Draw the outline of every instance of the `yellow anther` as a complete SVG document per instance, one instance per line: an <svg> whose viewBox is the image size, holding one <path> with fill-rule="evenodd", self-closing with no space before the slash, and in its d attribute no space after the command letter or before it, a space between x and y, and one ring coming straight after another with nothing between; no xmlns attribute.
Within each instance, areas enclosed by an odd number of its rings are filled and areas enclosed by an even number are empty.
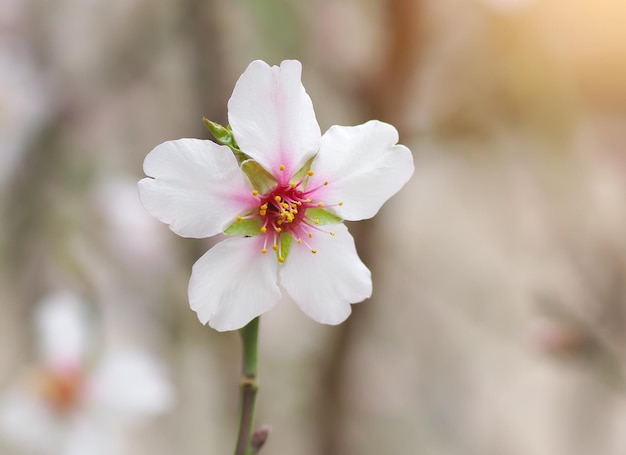
<svg viewBox="0 0 626 455"><path fill-rule="evenodd" d="M323 205L323 202L319 202L317 205L320 207L323 207L324 203Z"/></svg>
<svg viewBox="0 0 626 455"><path fill-rule="evenodd" d="M282 231L283 230L279 227L278 227L275 229L276 233L281 233Z"/></svg>
<svg viewBox="0 0 626 455"><path fill-rule="evenodd" d="M285 208L283 209L287 209L289 208L289 204L285 202L282 202L281 205L281 207Z"/></svg>
<svg viewBox="0 0 626 455"><path fill-rule="evenodd" d="M313 236L311 232L308 233L308 238L312 238L312 236Z"/></svg>
<svg viewBox="0 0 626 455"><path fill-rule="evenodd" d="M300 237L298 240L297 238L297 243L300 244L302 243L302 239Z"/></svg>
<svg viewBox="0 0 626 455"><path fill-rule="evenodd" d="M281 196L277 195L276 197L275 195L275 199L278 203L279 202L282 200Z"/></svg>
<svg viewBox="0 0 626 455"><path fill-rule="evenodd" d="M317 250L315 249L311 249L311 253L316 254L317 252Z"/></svg>
<svg viewBox="0 0 626 455"><path fill-rule="evenodd" d="M259 193L256 189L252 191L252 195L255 196L257 196Z"/></svg>
<svg viewBox="0 0 626 455"><path fill-rule="evenodd" d="M264 226L263 225L260 229L261 233L265 233L267 232L267 228Z"/></svg>
<svg viewBox="0 0 626 455"><path fill-rule="evenodd" d="M314 175L314 171L310 170L307 172L308 177L309 176L313 176Z"/></svg>
<svg viewBox="0 0 626 455"><path fill-rule="evenodd" d="M273 245L273 247L272 247L274 251L278 251L278 245Z"/></svg>
<svg viewBox="0 0 626 455"><path fill-rule="evenodd" d="M335 232L331 231L328 233L332 236L335 236L337 234Z"/></svg>
<svg viewBox="0 0 626 455"><path fill-rule="evenodd" d="M313 221L315 225L318 225L319 224L319 220L318 219L314 219Z"/></svg>
<svg viewBox="0 0 626 455"><path fill-rule="evenodd" d="M240 222L243 220L243 217L239 216L237 216L237 221Z"/></svg>
<svg viewBox="0 0 626 455"><path fill-rule="evenodd" d="M284 171L286 167L284 167L286 166L282 164L279 166L279 170L282 171Z"/></svg>
<svg viewBox="0 0 626 455"><path fill-rule="evenodd" d="M269 251L265 248L264 248L260 251L264 254L265 254Z"/></svg>
<svg viewBox="0 0 626 455"><path fill-rule="evenodd" d="M281 256L279 256L278 259L279 262L282 263L285 261L285 258Z"/></svg>
<svg viewBox="0 0 626 455"><path fill-rule="evenodd" d="M291 182L293 183L290 183L291 188L296 188L297 184L295 182Z"/></svg>
<svg viewBox="0 0 626 455"><path fill-rule="evenodd" d="M339 206L343 206L344 203L341 201L339 202L338 203Z"/></svg>
<svg viewBox="0 0 626 455"><path fill-rule="evenodd" d="M277 219L277 224L280 225L284 222L282 221L284 220L280 219L278 221Z"/></svg>
<svg viewBox="0 0 626 455"><path fill-rule="evenodd" d="M312 199L308 198L304 200L309 203L312 201L310 200Z"/></svg>
<svg viewBox="0 0 626 455"><path fill-rule="evenodd" d="M328 181L324 181L323 185L324 183L324 186L326 186L330 183Z"/></svg>
<svg viewBox="0 0 626 455"><path fill-rule="evenodd" d="M264 204L260 206L260 209L263 210L267 210L268 206L267 204Z"/></svg>

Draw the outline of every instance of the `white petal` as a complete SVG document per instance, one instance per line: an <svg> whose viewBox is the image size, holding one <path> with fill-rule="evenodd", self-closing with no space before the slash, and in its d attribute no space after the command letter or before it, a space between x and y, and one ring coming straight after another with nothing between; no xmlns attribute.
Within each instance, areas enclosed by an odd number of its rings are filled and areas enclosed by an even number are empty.
<svg viewBox="0 0 626 455"><path fill-rule="evenodd" d="M300 168L308 158L318 151L320 139L320 130L315 115L312 103L301 82L301 63L294 60L283 61L280 67L274 66L270 67L267 63L258 60L252 62L238 80L228 104L229 118L235 137L242 151L257 161L280 180L280 175L290 176ZM283 175L278 169L281 164L286 166Z"/></svg>
<svg viewBox="0 0 626 455"><path fill-rule="evenodd" d="M173 403L173 390L162 363L156 358L143 351L135 350L109 352L101 361L89 382L87 390L87 399L93 410L118 418L132 420L162 413L170 408Z"/></svg>
<svg viewBox="0 0 626 455"><path fill-rule="evenodd" d="M55 453L62 455L122 455L125 453L123 441L123 432L118 422L108 422L99 420L91 416L82 415L72 421L72 426L67 436L67 440L63 450Z"/></svg>
<svg viewBox="0 0 626 455"><path fill-rule="evenodd" d="M33 390L15 388L0 399L0 431L3 439L15 446L33 453L42 454L54 454L58 453L65 436L64 428L59 420Z"/></svg>
<svg viewBox="0 0 626 455"><path fill-rule="evenodd" d="M197 314L200 321L204 324L208 322L210 326L219 331L235 330L245 326L249 321L272 308L280 297L280 291L277 285L277 257L271 250L266 254L262 254L263 244L263 236L229 238L219 243L202 256L194 265L189 287L190 306Z"/></svg>
<svg viewBox="0 0 626 455"><path fill-rule="evenodd" d="M333 126L323 135L319 153L313 162L312 169L316 174L309 181L308 188L314 188L321 185L320 190L315 193L315 200L320 200L326 204L336 204L343 201L343 205L335 208L337 215L346 220L359 220L374 217L384 202L400 190L412 175L414 170L413 160L410 150L402 145L395 145L398 140L398 131L391 125L375 120L353 127ZM325 180L329 182L327 186L322 185Z"/></svg>
<svg viewBox="0 0 626 455"><path fill-rule="evenodd" d="M35 322L38 347L43 362L54 369L67 369L79 368L88 353L89 347L90 333L93 329L87 316L85 304L77 296L70 292L58 292L47 297L38 304L35 315Z"/></svg>
<svg viewBox="0 0 626 455"><path fill-rule="evenodd" d="M280 272L280 284L307 315L318 322L328 324L337 324L343 322L351 312L350 304L359 302L371 296L372 284L370 272L360 259L355 248L354 240L344 224L322 226L329 231L335 231L334 237L326 232L313 231L313 237L307 240L310 246L316 250L315 254L303 243L292 242L288 256Z"/></svg>
<svg viewBox="0 0 626 455"><path fill-rule="evenodd" d="M221 232L241 213L253 207L256 201L251 194L251 188L244 173L240 170L237 161L229 148L209 141L193 139L181 139L160 144L147 155L144 164L145 174L154 178L145 178L139 182L140 199L147 210L161 221L170 225L170 229L179 235L186 237L200 238L209 237Z"/></svg>

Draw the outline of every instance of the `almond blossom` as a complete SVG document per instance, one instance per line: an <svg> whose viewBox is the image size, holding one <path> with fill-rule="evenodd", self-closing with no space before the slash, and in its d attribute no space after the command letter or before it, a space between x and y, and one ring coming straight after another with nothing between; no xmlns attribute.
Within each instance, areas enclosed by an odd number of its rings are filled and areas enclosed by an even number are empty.
<svg viewBox="0 0 626 455"><path fill-rule="evenodd" d="M56 293L44 299L38 307L35 316L35 340L39 355L37 364L32 366L0 399L0 434L3 440L27 453L42 455L119 455L130 453L125 448L125 432L133 425L147 418L165 412L172 404L172 391L161 364L155 358L140 350L131 349L106 352L95 361L93 357L93 328L90 324L82 301L70 293Z"/></svg>
<svg viewBox="0 0 626 455"><path fill-rule="evenodd" d="M214 246L194 264L188 290L190 304L201 322L221 331L239 329L256 317L272 308L280 298L282 288L308 316L320 323L339 324L349 316L352 304L370 297L372 290L371 273L358 256L353 239L342 220L355 221L373 217L384 203L408 181L414 170L412 156L408 148L398 144L398 133L393 126L374 120L354 127L333 126L322 136L311 101L301 82L301 63L291 60L272 67L262 61L253 61L238 80L228 104L229 128L207 122L221 145L208 140L182 139L161 143L149 153L144 162L144 171L149 177L139 181L140 198L148 211L182 237L203 238L223 233L229 237Z"/></svg>

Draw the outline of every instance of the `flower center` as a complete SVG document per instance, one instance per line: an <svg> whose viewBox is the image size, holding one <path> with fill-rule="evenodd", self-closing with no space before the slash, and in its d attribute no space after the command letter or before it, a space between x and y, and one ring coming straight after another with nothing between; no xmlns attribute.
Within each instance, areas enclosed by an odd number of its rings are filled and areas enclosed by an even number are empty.
<svg viewBox="0 0 626 455"><path fill-rule="evenodd" d="M80 399L83 382L83 377L80 371L74 369L65 371L47 371L42 374L40 385L40 389L44 399L53 410L61 414L65 414L75 407Z"/></svg>
<svg viewBox="0 0 626 455"><path fill-rule="evenodd" d="M267 253L269 244L276 253L279 262L285 262L283 239L288 235L290 240L295 239L297 243L306 245L314 255L318 251L310 245L309 241L313 236L315 231L334 236L334 232L325 231L319 228L320 220L313 215L311 209L322 209L344 204L342 202L332 205L328 205L321 201L315 199L315 193L323 186L328 186L328 180L316 188L306 190L306 184L310 176L315 174L310 169L300 181L279 184L268 192L262 195L255 189L252 194L258 198L259 202L258 210L245 218L253 218L260 217L262 221L260 231L265 237L262 253ZM280 166L280 170L284 171L284 166ZM238 217L239 222L245 217Z"/></svg>

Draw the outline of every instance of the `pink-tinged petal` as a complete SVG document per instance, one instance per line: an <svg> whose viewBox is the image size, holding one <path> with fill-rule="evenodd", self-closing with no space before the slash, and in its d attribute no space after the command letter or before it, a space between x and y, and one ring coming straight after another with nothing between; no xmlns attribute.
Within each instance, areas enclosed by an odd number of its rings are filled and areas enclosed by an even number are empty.
<svg viewBox="0 0 626 455"><path fill-rule="evenodd" d="M231 150L227 147L218 145L210 141L191 139L181 139L160 144L149 153L144 162L144 171L150 178L145 178L139 182L140 199L148 212L161 221L170 225L170 229L179 235L186 237L200 238L209 237L221 232L241 213L255 206L255 200L251 194L251 188Z"/></svg>
<svg viewBox="0 0 626 455"><path fill-rule="evenodd" d="M174 399L172 387L164 366L157 358L139 350L132 349L111 352L104 356L90 379L86 392L88 404L93 410L109 415L116 420L132 421L159 414L169 409L173 404Z"/></svg>
<svg viewBox="0 0 626 455"><path fill-rule="evenodd" d="M333 126L327 131L322 138L319 154L314 160L311 168L315 173L309 182L308 188L321 187L311 197L326 204L344 203L334 208L336 214L346 220L354 221L373 217L387 200L402 188L412 175L414 170L413 160L410 150L402 145L397 145L398 132L392 125L375 120L353 127ZM327 186L322 184L328 180Z"/></svg>
<svg viewBox="0 0 626 455"><path fill-rule="evenodd" d="M317 322L334 325L343 322L351 312L350 304L359 302L371 296L372 284L370 271L361 261L356 251L354 240L343 223L322 227L328 231L332 231L336 234L332 236L326 232L313 231L313 237L306 240L309 245L301 244L293 241L287 258L280 271L280 284L304 312ZM309 247L317 250L314 255Z"/></svg>
<svg viewBox="0 0 626 455"><path fill-rule="evenodd" d="M282 174L287 179L301 167L319 149L320 131L315 115L312 103L301 82L301 63L294 60L283 61L279 67L275 66L270 67L267 63L258 60L252 62L238 80L228 104L229 121L236 139L242 151L257 161L280 180ZM279 170L280 164L285 166L284 172Z"/></svg>
<svg viewBox="0 0 626 455"><path fill-rule="evenodd" d="M191 308L196 312L200 321L204 324L208 322L211 327L219 331L235 330L241 328L257 316L271 309L280 298L280 291L277 285L277 257L271 250L266 254L261 253L265 236L229 238L217 244L200 258L194 265L189 286L189 299Z"/></svg>
<svg viewBox="0 0 626 455"><path fill-rule="evenodd" d="M58 292L48 296L41 301L36 308L35 317L35 324L38 348L43 362L51 369L57 371L73 371L80 369L88 353L90 345L90 334L93 329L87 315L85 303L77 296L70 292Z"/></svg>

